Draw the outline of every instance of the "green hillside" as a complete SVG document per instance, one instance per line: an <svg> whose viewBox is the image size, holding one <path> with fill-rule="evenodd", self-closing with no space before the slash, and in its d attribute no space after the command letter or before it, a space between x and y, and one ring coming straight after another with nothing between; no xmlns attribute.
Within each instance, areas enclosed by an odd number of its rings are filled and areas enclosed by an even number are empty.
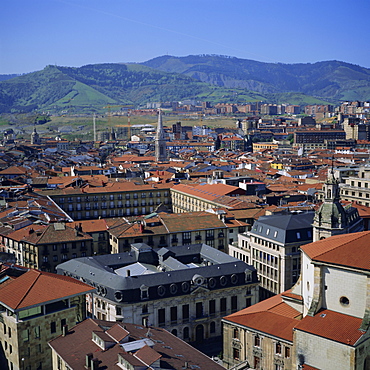
<svg viewBox="0 0 370 370"><path fill-rule="evenodd" d="M270 103L301 104L326 103L335 101L332 85L321 82L321 94L309 94L298 86L297 78L292 76L300 69L295 65L283 67L293 71L280 76L270 70L270 78L265 69L265 63L218 57L188 57L184 58L163 57L147 62L153 66L138 64L103 64L87 65L79 68L71 67L48 66L42 70L2 81L0 81L0 112L30 112L36 110L47 110L53 112L65 112L70 113L99 111L108 104L119 105L129 104L138 107L144 107L147 102L170 101L179 101L190 99L215 103L244 103L254 101L264 101ZM324 64L320 70L315 69L316 74L312 74L316 92L318 76L330 67L339 84L351 85L352 90L336 90L336 94L342 98L354 97L358 94L366 95L369 88L367 80L363 77L361 86L359 82L365 72L360 68L356 70L344 65L340 65L334 68ZM255 68L247 73L254 76L254 80L242 80L246 75L245 62L251 62ZM355 79L350 82L346 79L350 72ZM257 73L265 73L266 76L259 78ZM308 79L307 74L298 79ZM239 68L234 64L239 62ZM168 72L171 68L176 71ZM232 74L229 68L233 68Z"/></svg>
<svg viewBox="0 0 370 370"><path fill-rule="evenodd" d="M230 88L239 88L251 90L264 94L276 93L297 92L333 101L344 100L370 100L370 69L338 61L330 61L302 64L265 63L243 59L210 55L199 55L183 57L164 56L152 59L142 64L162 71L180 73L210 84Z"/></svg>

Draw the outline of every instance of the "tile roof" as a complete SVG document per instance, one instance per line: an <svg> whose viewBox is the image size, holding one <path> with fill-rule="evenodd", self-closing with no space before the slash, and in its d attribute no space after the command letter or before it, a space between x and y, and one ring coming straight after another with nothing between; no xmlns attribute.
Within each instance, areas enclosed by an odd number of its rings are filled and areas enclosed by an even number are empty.
<svg viewBox="0 0 370 370"><path fill-rule="evenodd" d="M92 240L92 238L89 234L82 232L77 232L77 234L75 229L68 226L64 226L58 227L58 223L47 225L40 225L34 224L27 226L15 231L7 236L14 240L21 241L25 241L35 245L36 244L46 244L67 242L76 241Z"/></svg>
<svg viewBox="0 0 370 370"><path fill-rule="evenodd" d="M134 355L136 357L146 364L149 365L153 364L153 363L158 360L163 356L161 355L153 349L147 345L145 345L145 346L139 349Z"/></svg>
<svg viewBox="0 0 370 370"><path fill-rule="evenodd" d="M237 193L240 194L245 194L245 192L241 189L237 187L229 185L223 184L201 184L196 186L192 186L180 184L173 186L173 190L182 192L186 194L208 200L213 200L221 196L233 194Z"/></svg>
<svg viewBox="0 0 370 370"><path fill-rule="evenodd" d="M70 277L58 275L31 269L5 286L0 288L0 302L8 307L12 310L20 310L32 306L48 302L59 300L77 295L85 294L94 290L94 288L88 285Z"/></svg>
<svg viewBox="0 0 370 370"><path fill-rule="evenodd" d="M72 369L84 369L86 354L90 353L99 360L99 367L109 369L122 369L117 365L118 355L128 360L130 363L137 362L138 366L143 366L143 362L149 364L161 358L161 368L165 368L179 370L183 369L185 362L188 362L189 369L212 370L225 369L219 365L202 353L173 335L164 329L152 327L148 328L143 326L128 323L117 323L124 326L129 333L130 341L149 339L154 342L154 346L146 348L144 346L135 353L136 357L124 351L123 347L117 344L107 350L102 350L97 344L92 341L92 332L102 332L117 324L116 322L87 319L70 329L65 337L60 336L50 341L49 344L63 359Z"/></svg>
<svg viewBox="0 0 370 370"><path fill-rule="evenodd" d="M355 345L358 340L365 334L365 331L359 330L363 319L354 317L326 309L323 309L314 316L306 316L296 325L295 330L299 330L345 344L351 345Z"/></svg>
<svg viewBox="0 0 370 370"><path fill-rule="evenodd" d="M346 266L369 271L370 269L370 258L363 258L370 255L370 231L361 232L335 236L308 244L301 246L302 251L308 255L313 261L318 261L337 265Z"/></svg>
<svg viewBox="0 0 370 370"><path fill-rule="evenodd" d="M299 321L301 313L282 301L281 293L279 294L240 311L225 317L224 320L245 326L253 329L262 332L290 341L293 341L293 329Z"/></svg>

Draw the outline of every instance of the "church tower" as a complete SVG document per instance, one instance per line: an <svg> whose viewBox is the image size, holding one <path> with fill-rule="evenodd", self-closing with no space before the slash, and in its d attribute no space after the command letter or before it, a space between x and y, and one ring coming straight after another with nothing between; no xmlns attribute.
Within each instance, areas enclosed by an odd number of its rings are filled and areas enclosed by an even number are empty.
<svg viewBox="0 0 370 370"><path fill-rule="evenodd" d="M31 135L31 145L40 144L40 139L39 135L36 130L36 127L34 127L34 129Z"/></svg>
<svg viewBox="0 0 370 370"><path fill-rule="evenodd" d="M324 195L324 200L321 206L316 212L313 222L313 242L330 237L330 236L355 232L363 231L363 222L358 213L357 209L350 205L344 208L340 202L339 182L334 176L334 171L333 167L328 172L328 178L323 187Z"/></svg>
<svg viewBox="0 0 370 370"><path fill-rule="evenodd" d="M162 162L166 161L167 157L166 152L166 146L165 133L163 127L162 118L162 114L161 109L159 109L158 116L158 122L155 140L155 153L156 161L158 162Z"/></svg>

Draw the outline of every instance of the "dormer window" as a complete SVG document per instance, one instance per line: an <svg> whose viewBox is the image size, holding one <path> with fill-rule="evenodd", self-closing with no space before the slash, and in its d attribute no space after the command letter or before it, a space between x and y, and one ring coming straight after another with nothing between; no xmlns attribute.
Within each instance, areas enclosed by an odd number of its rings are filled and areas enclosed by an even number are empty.
<svg viewBox="0 0 370 370"><path fill-rule="evenodd" d="M149 288L143 284L143 286L142 284L140 288L141 294L141 299L144 300L150 299L149 298Z"/></svg>

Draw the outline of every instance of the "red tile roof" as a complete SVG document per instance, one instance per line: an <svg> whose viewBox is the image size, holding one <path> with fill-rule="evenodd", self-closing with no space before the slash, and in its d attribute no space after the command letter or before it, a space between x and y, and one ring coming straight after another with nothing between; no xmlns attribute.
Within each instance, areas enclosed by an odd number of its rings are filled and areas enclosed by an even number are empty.
<svg viewBox="0 0 370 370"><path fill-rule="evenodd" d="M353 233L344 235L332 236L332 237L301 246L302 251L308 255L313 261L318 261L337 265L346 266L363 270L370 270L370 258L364 258L364 256L370 256L370 231L365 231L363 232Z"/></svg>
<svg viewBox="0 0 370 370"><path fill-rule="evenodd" d="M358 340L366 333L363 331L359 330L362 322L361 318L354 317L333 311L324 309L320 311L314 316L305 316L294 329L299 330L345 344L351 345L355 345Z"/></svg>
<svg viewBox="0 0 370 370"><path fill-rule="evenodd" d="M135 357L139 359L147 365L149 366L162 357L160 354L153 349L147 345L145 345L145 346L139 349L134 355Z"/></svg>
<svg viewBox="0 0 370 370"><path fill-rule="evenodd" d="M85 294L94 290L94 288L73 278L54 274L31 269L5 286L0 288L0 302L4 305L13 310L20 310L32 306L77 295Z"/></svg>
<svg viewBox="0 0 370 370"><path fill-rule="evenodd" d="M291 341L293 340L293 329L299 322L298 318L300 318L301 313L282 301L281 293L266 300L244 309L240 311L225 317L224 320L230 321L243 326L249 327L255 330L272 335L276 337Z"/></svg>

